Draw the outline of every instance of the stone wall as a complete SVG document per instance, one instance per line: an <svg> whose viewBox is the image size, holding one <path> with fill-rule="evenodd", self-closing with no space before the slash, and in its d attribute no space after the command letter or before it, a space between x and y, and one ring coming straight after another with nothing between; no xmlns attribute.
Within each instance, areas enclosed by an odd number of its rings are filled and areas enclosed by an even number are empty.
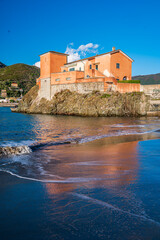
<svg viewBox="0 0 160 240"><path fill-rule="evenodd" d="M56 93L61 91L67 89L71 91L75 91L82 94L89 93L93 91L98 91L102 92L111 90L112 88L112 91L117 91L121 93L132 92L143 92L147 95L150 95L152 99L160 99L160 84L154 85L142 85L134 83L125 83L109 84L106 79L101 78L97 78L95 83L91 81L95 81L95 77L94 79L88 78L90 79L84 79L85 82L80 82L64 84L51 84L51 78L44 78L39 81L37 85L39 85L39 97L42 98L46 98L47 100L51 100L51 99ZM79 81L81 80L76 80Z"/></svg>
<svg viewBox="0 0 160 240"><path fill-rule="evenodd" d="M153 99L160 99L160 84L155 84L157 85L141 85L141 91L145 93L146 95L150 95Z"/></svg>
<svg viewBox="0 0 160 240"><path fill-rule="evenodd" d="M86 94L84 93L89 93L95 90L98 91L103 92L104 90L104 82L89 82L87 83L79 83L67 84L51 85L51 98L53 97L55 93L62 91L62 90L67 89L71 91L75 91L79 93Z"/></svg>
<svg viewBox="0 0 160 240"><path fill-rule="evenodd" d="M157 99L156 101L156 99L154 100L151 99L150 102L150 109L149 109L151 112L155 112L160 111L160 100Z"/></svg>
<svg viewBox="0 0 160 240"><path fill-rule="evenodd" d="M46 98L48 100L52 99L51 98L51 92L50 89L51 89L50 85L51 87L50 82L50 78L43 78L45 79L41 79L41 83L40 86L41 86L39 90L39 97L42 98Z"/></svg>

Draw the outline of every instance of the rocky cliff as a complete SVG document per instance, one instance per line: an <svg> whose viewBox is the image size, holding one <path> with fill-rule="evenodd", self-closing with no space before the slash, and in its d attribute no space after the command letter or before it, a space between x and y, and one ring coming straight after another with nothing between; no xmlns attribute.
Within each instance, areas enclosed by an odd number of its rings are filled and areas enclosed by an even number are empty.
<svg viewBox="0 0 160 240"><path fill-rule="evenodd" d="M65 115L90 116L145 116L149 108L149 98L143 93L129 93L121 94L117 92L109 94L105 93L95 92L88 94L80 94L76 92L70 92L69 90L65 90L56 94L51 101L49 101L43 98L41 100L38 95L38 86L34 86L23 98L18 107L18 108L13 111L19 112L30 113L54 114Z"/></svg>

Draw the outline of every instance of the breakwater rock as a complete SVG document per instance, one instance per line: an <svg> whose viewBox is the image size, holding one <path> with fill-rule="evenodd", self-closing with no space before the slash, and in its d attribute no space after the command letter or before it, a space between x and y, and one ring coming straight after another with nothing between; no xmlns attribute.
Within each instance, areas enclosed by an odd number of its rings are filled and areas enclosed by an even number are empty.
<svg viewBox="0 0 160 240"><path fill-rule="evenodd" d="M0 147L0 157L4 156L13 155L19 155L29 153L32 151L28 146L15 146L13 147L7 146L5 147Z"/></svg>
<svg viewBox="0 0 160 240"><path fill-rule="evenodd" d="M94 91L89 94L80 94L76 92L72 92L68 90L65 90L55 94L51 101L49 101L43 98L40 99L38 93L38 86L34 86L23 98L16 109L13 109L14 112L33 113L44 114L65 115L88 116L145 116L150 106L149 97L144 94L139 92L127 93L122 94L118 92L108 93L101 93L97 91Z"/></svg>

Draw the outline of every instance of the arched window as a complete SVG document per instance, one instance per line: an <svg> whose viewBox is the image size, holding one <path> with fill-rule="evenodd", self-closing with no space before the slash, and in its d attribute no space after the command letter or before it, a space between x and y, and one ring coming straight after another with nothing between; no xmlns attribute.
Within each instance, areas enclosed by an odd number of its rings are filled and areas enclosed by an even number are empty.
<svg viewBox="0 0 160 240"><path fill-rule="evenodd" d="M127 80L127 76L125 76L124 75L123 80Z"/></svg>

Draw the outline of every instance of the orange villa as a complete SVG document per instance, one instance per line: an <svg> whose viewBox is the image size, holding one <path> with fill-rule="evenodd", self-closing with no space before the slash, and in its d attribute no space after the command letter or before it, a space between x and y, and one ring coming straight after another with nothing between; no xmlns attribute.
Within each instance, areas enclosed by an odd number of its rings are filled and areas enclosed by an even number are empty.
<svg viewBox="0 0 160 240"><path fill-rule="evenodd" d="M140 84L126 84L122 87L123 83L120 87L119 82L123 80L132 80L132 64L133 60L121 50L116 50L113 46L112 51L87 58L82 59L72 62L67 63L67 54L65 54L53 51L50 51L41 55L40 56L40 76L37 80L37 85L39 85L39 95L49 100L53 97L55 93L65 89L68 89L72 91L76 91L80 93L88 93L97 90L102 92L109 91L116 91L125 92L140 91Z"/></svg>

